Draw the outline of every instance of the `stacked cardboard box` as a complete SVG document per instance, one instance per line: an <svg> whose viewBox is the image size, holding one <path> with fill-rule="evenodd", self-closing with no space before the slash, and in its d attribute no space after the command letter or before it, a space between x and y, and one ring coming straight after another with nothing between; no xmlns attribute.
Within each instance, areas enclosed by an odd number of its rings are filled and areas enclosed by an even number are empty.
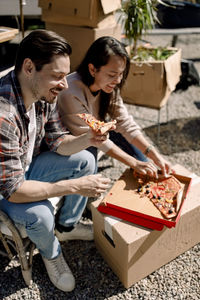
<svg viewBox="0 0 200 300"><path fill-rule="evenodd" d="M165 60L151 61L152 62L146 61L139 62L135 61L131 61L130 70L125 84L123 88L121 93L124 100L127 103L158 109L162 107L166 104L171 93L175 90L176 86L180 79L181 73L181 49L173 48L168 48L176 52ZM130 50L128 47L128 53Z"/></svg>
<svg viewBox="0 0 200 300"><path fill-rule="evenodd" d="M95 201L91 204L94 227L95 241L97 248L105 260L116 274L127 289L132 285L174 259L195 245L200 242L200 222L199 218L200 210L200 204L199 200L200 194L200 178L191 173L180 165L173 166L178 174L192 178L192 183L188 194L183 206L180 219L176 226L172 228L165 227L160 231L150 229L130 223L121 219L104 214L98 211L100 200Z"/></svg>
<svg viewBox="0 0 200 300"><path fill-rule="evenodd" d="M98 38L105 35L113 36L120 40L121 38L121 26L117 23L114 15L115 11L121 7L121 0L83 0L85 1L77 0L39 0L38 4L42 9L42 20L45 21L46 29L54 31L66 38L72 47L71 64L71 71L74 71L81 61L90 45Z"/></svg>

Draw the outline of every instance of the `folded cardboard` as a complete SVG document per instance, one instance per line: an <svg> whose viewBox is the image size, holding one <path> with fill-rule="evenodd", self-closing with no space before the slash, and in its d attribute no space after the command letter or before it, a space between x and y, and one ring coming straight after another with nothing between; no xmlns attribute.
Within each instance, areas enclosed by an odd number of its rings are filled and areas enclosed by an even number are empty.
<svg viewBox="0 0 200 300"><path fill-rule="evenodd" d="M79 26L100 27L104 26L105 27L104 23L108 21L107 19L113 19L114 17L113 13L121 7L121 0L114 0L110 1L104 0L86 0L82 1L78 0L39 0L38 4L42 9L42 20L46 22L56 23L63 24Z"/></svg>
<svg viewBox="0 0 200 300"><path fill-rule="evenodd" d="M151 229L162 230L164 226L170 227L175 227L180 217L182 207L188 192L191 182L191 178L177 174L173 175L180 181L183 191L180 207L176 217L170 219L166 219L149 199L148 197L142 197L136 192L138 185L136 178L134 178L132 170L127 169L117 182L113 186L110 191L101 202L98 208L99 211L110 215L115 216L128 221Z"/></svg>
<svg viewBox="0 0 200 300"><path fill-rule="evenodd" d="M71 66L71 71L74 71L80 63L84 57L88 49L93 42L100 37L105 35L112 36L119 40L121 39L121 28L120 24L115 23L112 25L108 27L104 28L90 28L75 26L71 26L46 22L46 29L54 31L61 35L71 44L72 48L72 55L70 56Z"/></svg>
<svg viewBox="0 0 200 300"><path fill-rule="evenodd" d="M93 219L95 243L98 250L126 288L128 288L132 285L175 258L200 242L200 200L200 177L192 178L192 184L186 200L183 206L180 219L176 226L171 228L164 227L161 231L153 230L142 227L117 218L106 215L98 211L100 200L95 201L91 205ZM184 176L190 176L190 172L180 166L176 166L175 169Z"/></svg>
<svg viewBox="0 0 200 300"><path fill-rule="evenodd" d="M152 108L159 109L165 105L171 93L175 90L176 86L180 79L181 73L181 49L170 48L177 51L164 61L142 62L131 61L130 70L125 84L122 90L122 96L125 102L128 103L143 106Z"/></svg>

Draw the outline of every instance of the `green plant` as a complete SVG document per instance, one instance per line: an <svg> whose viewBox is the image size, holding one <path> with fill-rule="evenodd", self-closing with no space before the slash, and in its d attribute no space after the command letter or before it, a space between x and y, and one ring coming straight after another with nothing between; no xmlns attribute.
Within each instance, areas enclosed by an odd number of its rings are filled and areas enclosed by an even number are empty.
<svg viewBox="0 0 200 300"><path fill-rule="evenodd" d="M140 46L137 48L137 52L136 55L131 54L131 56L134 61L138 61L143 62L141 61L146 61L151 62L149 61L161 60L159 61L165 60L170 56L176 52L176 50L169 49L165 47L155 47L157 48Z"/></svg>
<svg viewBox="0 0 200 300"><path fill-rule="evenodd" d="M122 3L121 15L120 19L121 19L125 34L129 41L130 45L132 45L132 49L133 55L136 55L137 49L137 44L139 39L141 38L142 34L153 28L154 28L156 22L158 22L157 16L156 12L158 3L163 4L165 4L160 0L127 0L123 2Z"/></svg>

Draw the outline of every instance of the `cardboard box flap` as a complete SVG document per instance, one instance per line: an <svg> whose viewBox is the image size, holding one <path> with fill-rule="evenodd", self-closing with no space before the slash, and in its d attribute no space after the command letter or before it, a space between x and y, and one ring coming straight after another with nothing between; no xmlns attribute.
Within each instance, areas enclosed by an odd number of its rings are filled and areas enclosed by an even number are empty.
<svg viewBox="0 0 200 300"><path fill-rule="evenodd" d="M101 0L101 4L103 9L104 14L107 14L112 12L120 8L121 8L121 1L119 0L109 0L111 1L105 0Z"/></svg>
<svg viewBox="0 0 200 300"><path fill-rule="evenodd" d="M176 57L177 55L177 59L173 59L175 58L171 56L165 61L164 62L166 73L166 77L167 85L169 88L171 92L175 90L176 86L177 83L179 82L181 74L181 50L178 50L175 54Z"/></svg>

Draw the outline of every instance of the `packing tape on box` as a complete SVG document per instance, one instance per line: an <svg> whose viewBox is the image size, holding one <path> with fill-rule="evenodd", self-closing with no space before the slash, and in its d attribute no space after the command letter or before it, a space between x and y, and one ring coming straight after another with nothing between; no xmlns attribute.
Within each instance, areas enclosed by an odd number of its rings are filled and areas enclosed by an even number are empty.
<svg viewBox="0 0 200 300"><path fill-rule="evenodd" d="M113 226L118 222L122 220L123 219L120 219L116 217L108 216L110 217L105 217L104 220L104 229L107 235L113 240L112 227Z"/></svg>

